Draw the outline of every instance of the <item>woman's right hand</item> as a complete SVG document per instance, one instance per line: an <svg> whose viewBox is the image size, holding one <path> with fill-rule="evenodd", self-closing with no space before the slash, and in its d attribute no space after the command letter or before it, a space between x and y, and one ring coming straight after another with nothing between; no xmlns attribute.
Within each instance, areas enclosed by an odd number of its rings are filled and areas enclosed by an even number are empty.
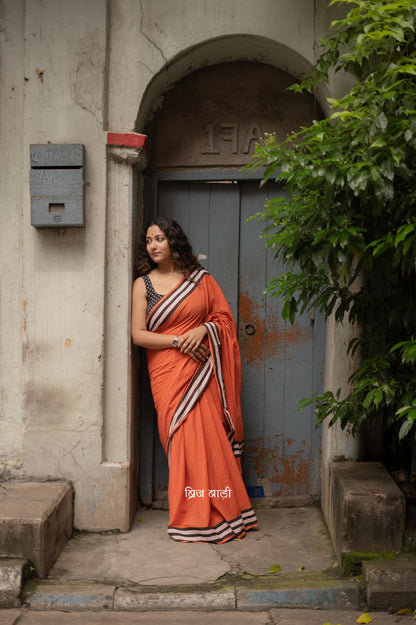
<svg viewBox="0 0 416 625"><path fill-rule="evenodd" d="M202 343L199 347L194 350L186 351L182 352L190 356L195 362L200 362L200 361L204 362L208 359L209 353L209 351L207 347L203 344Z"/></svg>
<svg viewBox="0 0 416 625"><path fill-rule="evenodd" d="M202 343L202 342L207 334L207 330L205 326L202 325L189 331L178 337L178 348L182 353L186 353L188 355L195 361L206 361L209 355L209 350L207 346Z"/></svg>

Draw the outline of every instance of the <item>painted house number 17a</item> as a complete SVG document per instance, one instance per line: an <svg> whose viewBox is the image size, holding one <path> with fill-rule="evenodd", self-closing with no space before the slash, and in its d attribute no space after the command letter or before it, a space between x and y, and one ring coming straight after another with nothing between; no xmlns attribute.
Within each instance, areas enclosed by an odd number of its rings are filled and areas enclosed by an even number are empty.
<svg viewBox="0 0 416 625"><path fill-rule="evenodd" d="M249 124L242 124L236 122L227 122L209 123L203 130L204 139L203 143L202 154L221 154L226 151L229 153L230 149L232 154L248 154L253 145L261 139L262 135L262 131L260 123L256 122Z"/></svg>

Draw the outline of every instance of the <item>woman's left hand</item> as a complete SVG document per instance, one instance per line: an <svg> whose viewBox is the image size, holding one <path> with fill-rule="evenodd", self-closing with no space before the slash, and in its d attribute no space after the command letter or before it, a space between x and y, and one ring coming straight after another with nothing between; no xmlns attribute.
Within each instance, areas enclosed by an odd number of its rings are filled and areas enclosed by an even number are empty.
<svg viewBox="0 0 416 625"><path fill-rule="evenodd" d="M205 326L202 325L188 331L178 337L178 346L181 352L187 354L195 360L201 360L205 361L208 357L208 349L202 342L207 334L207 330Z"/></svg>

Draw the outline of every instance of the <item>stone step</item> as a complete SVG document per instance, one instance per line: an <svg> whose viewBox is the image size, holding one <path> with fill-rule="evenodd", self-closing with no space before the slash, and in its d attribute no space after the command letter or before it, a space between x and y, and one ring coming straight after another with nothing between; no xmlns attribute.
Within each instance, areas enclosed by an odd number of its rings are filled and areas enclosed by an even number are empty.
<svg viewBox="0 0 416 625"><path fill-rule="evenodd" d="M355 553L400 553L405 526L405 497L383 465L378 462L355 462L349 461L337 462L333 461L330 466L330 491L331 509L327 523L339 565L342 566L345 557Z"/></svg>
<svg viewBox="0 0 416 625"><path fill-rule="evenodd" d="M26 603L30 610L54 610L71 611L96 610L133 611L138 612L164 610L193 610L226 611L243 610L263 611L268 609L285 607L298 608L357 610L359 606L359 588L357 582L323 572L301 576L295 575L277 576L273 579L263 576L230 580L219 583L154 587L95 583L79 580L75 582L57 583L42 581L27 594Z"/></svg>
<svg viewBox="0 0 416 625"><path fill-rule="evenodd" d="M407 608L414 610L416 609L416 556L413 554L402 554L397 557L392 559L384 559L368 561L363 561L363 571L365 580L368 606L371 609L375 608L392 612Z"/></svg>
<svg viewBox="0 0 416 625"><path fill-rule="evenodd" d="M59 481L49 482L34 482L11 481L0 484L0 558L20 558L27 559L33 566L37 574L41 578L45 577L55 562L72 533L73 523L73 488L68 482Z"/></svg>
<svg viewBox="0 0 416 625"><path fill-rule="evenodd" d="M0 609L20 607L20 598L22 587L24 569L27 564L26 560L22 559L2 559L0 562Z"/></svg>

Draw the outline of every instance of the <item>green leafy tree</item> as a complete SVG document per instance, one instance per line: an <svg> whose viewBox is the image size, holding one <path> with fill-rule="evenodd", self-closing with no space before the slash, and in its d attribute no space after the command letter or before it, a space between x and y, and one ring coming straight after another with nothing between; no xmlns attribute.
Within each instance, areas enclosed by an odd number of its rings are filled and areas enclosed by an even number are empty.
<svg viewBox="0 0 416 625"><path fill-rule="evenodd" d="M351 424L356 427L382 416L385 427L395 433L384 438L403 442L398 457L404 452L404 438L414 449L416 416L416 50L415 42L416 6L413 0L333 0L332 4L345 4L345 18L333 22L328 38L320 41L321 53L315 65L300 83L292 86L295 91L313 90L334 72L348 72L355 79L349 92L340 99L330 99L330 116L292 134L279 143L274 135L269 135L258 145L250 168L265 168L263 183L273 178L285 185L286 197L268 200L263 212L255 217L265 221L266 244L292 268L269 283L268 291L284 298L283 316L293 322L298 313L316 307L327 317L333 313L338 322L347 318L361 327L361 335L349 345L351 350L359 349L361 363L352 376L352 392L346 397L330 392L305 399L302 404L315 403L318 423L330 416L330 425L339 420L342 427Z"/></svg>

